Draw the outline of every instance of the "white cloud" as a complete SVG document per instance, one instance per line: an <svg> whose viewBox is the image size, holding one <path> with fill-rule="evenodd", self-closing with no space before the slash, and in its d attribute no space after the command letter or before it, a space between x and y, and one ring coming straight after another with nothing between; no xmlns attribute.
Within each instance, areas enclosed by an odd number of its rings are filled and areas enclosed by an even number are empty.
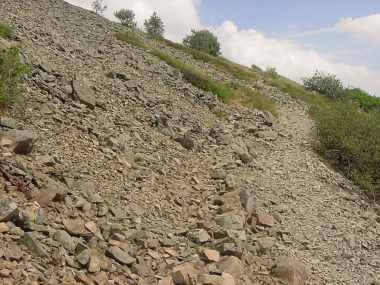
<svg viewBox="0 0 380 285"><path fill-rule="evenodd" d="M355 18L346 18L339 21L336 26L336 29L343 32L349 33L358 38L367 40L372 43L380 44L380 14L374 14L365 17Z"/></svg>
<svg viewBox="0 0 380 285"><path fill-rule="evenodd" d="M122 8L132 9L136 14L136 18L140 26L142 26L145 19L147 19L155 10L164 21L166 31L165 37L177 41L182 40L188 33L189 35L191 29L201 27L201 25L197 9L200 4L201 0L105 0L103 1L108 7L104 15L110 19L114 19L113 12ZM87 9L91 9L91 4L94 0L66 0L67 2Z"/></svg>
<svg viewBox="0 0 380 285"><path fill-rule="evenodd" d="M363 88L373 93L380 94L380 75L370 70L365 65L353 65L337 62L329 57L314 50L305 48L291 41L274 39L266 37L254 29L239 30L233 22L227 21L214 30L221 42L222 52L225 56L241 64L248 65L255 64L264 68L269 67L276 67L279 73L298 81L303 77L311 75L316 69L335 74L347 84Z"/></svg>

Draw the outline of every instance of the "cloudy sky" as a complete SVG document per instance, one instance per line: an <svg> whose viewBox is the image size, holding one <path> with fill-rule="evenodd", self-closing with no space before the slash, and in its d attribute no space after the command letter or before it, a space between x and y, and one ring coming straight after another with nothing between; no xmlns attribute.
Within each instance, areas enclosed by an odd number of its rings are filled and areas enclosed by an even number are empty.
<svg viewBox="0 0 380 285"><path fill-rule="evenodd" d="M193 29L207 28L213 31L219 38L224 56L242 64L248 65L255 64L263 68L276 67L279 73L298 81L303 77L311 75L317 69L326 72L337 74L346 84L364 89L375 95L380 96L380 0L323 0L315 1L293 0L236 0L232 1L228 0L103 0L108 6L105 16L113 19L113 11L122 8L134 9L139 25L156 10L162 18L166 26L166 37L172 40L179 41ZM65 0L70 3L90 9L91 0Z"/></svg>

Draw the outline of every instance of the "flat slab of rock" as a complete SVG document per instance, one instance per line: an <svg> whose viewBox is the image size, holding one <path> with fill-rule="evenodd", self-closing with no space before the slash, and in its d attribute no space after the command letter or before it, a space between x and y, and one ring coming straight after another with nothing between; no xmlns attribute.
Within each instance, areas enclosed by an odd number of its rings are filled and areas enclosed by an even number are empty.
<svg viewBox="0 0 380 285"><path fill-rule="evenodd" d="M293 257L281 257L277 259L276 264L272 271L273 275L278 278L286 282L290 285L305 285L308 277L308 273L307 270L303 264L297 259Z"/></svg>
<svg viewBox="0 0 380 285"><path fill-rule="evenodd" d="M136 262L136 259L132 257L126 252L118 247L114 246L112 246L106 250L106 256L112 258L121 264L126 265L131 265Z"/></svg>
<svg viewBox="0 0 380 285"><path fill-rule="evenodd" d="M89 80L83 77L77 77L73 80L73 84L74 94L75 98L87 106L92 109L95 107L96 103L96 98L94 93L90 86Z"/></svg>

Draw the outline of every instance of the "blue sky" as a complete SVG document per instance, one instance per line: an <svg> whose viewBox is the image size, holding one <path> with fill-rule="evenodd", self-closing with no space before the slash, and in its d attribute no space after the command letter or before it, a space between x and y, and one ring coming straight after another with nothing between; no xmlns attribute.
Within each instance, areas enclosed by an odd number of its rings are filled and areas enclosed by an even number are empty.
<svg viewBox="0 0 380 285"><path fill-rule="evenodd" d="M312 75L315 70L336 74L347 85L359 87L380 97L380 0L321 0L317 1L285 0L130 0L103 0L109 7L104 16L114 20L113 11L123 8L132 9L136 14L136 18L140 26L156 10L164 21L166 30L165 37L180 42L193 29L208 29L215 33L219 39L223 56L237 62L249 66L255 64L265 69L269 67L275 67L279 73L297 81L304 77ZM65 0L75 5L90 9L92 0Z"/></svg>

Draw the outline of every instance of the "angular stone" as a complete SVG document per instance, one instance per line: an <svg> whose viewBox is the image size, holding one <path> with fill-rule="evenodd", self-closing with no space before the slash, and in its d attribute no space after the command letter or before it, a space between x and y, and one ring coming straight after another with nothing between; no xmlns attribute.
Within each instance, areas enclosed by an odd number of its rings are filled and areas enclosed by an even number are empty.
<svg viewBox="0 0 380 285"><path fill-rule="evenodd" d="M64 220L64 222L63 223L67 232L75 236L80 236L84 234L85 232L85 228L83 220L79 219L70 219Z"/></svg>
<svg viewBox="0 0 380 285"><path fill-rule="evenodd" d="M77 76L73 81L73 88L75 96L75 98L79 100L79 101L87 106L92 109L94 109L96 104L96 98L94 93L87 78Z"/></svg>
<svg viewBox="0 0 380 285"><path fill-rule="evenodd" d="M8 232L10 228L9 227L6 223L1 222L0 225L0 233L4 233Z"/></svg>
<svg viewBox="0 0 380 285"><path fill-rule="evenodd" d="M257 214L257 224L263 226L269 227L273 227L274 225L274 220L272 216L268 214L260 212L258 213Z"/></svg>
<svg viewBox="0 0 380 285"><path fill-rule="evenodd" d="M14 142L14 147L13 149L14 153L24 155L31 153L38 138L37 134L31 131L25 130L10 130L2 134L7 138Z"/></svg>
<svg viewBox="0 0 380 285"><path fill-rule="evenodd" d="M91 251L90 249L86 249L81 252L81 253L76 256L76 259L79 264L83 266L86 266L90 261L91 255Z"/></svg>
<svg viewBox="0 0 380 285"><path fill-rule="evenodd" d="M180 143L182 147L188 150L189 150L193 149L195 145L193 140L190 137L186 136L181 136L183 137L178 137L174 140L179 143Z"/></svg>
<svg viewBox="0 0 380 285"><path fill-rule="evenodd" d="M97 254L93 254L90 256L90 260L88 266L88 271L91 273L95 273L100 272L101 268L101 264L102 262L98 255Z"/></svg>
<svg viewBox="0 0 380 285"><path fill-rule="evenodd" d="M260 249L263 250L270 250L274 245L276 241L276 239L272 237L265 237L257 240L257 243Z"/></svg>
<svg viewBox="0 0 380 285"><path fill-rule="evenodd" d="M201 244L206 242L212 239L211 238L211 237L206 230L202 229L197 229L195 230L190 232L189 235L192 240L196 243Z"/></svg>
<svg viewBox="0 0 380 285"><path fill-rule="evenodd" d="M114 246L106 249L106 255L111 258L124 265L131 265L136 262L136 259L130 256L129 254L118 247Z"/></svg>
<svg viewBox="0 0 380 285"><path fill-rule="evenodd" d="M95 222L91 221L85 224L85 228L91 232L95 236L102 240L103 240L103 237Z"/></svg>
<svg viewBox="0 0 380 285"><path fill-rule="evenodd" d="M206 257L207 261L212 262L219 262L220 258L220 253L218 251L210 249L204 249L203 251L203 255Z"/></svg>
<svg viewBox="0 0 380 285"><path fill-rule="evenodd" d="M175 284L178 285L189 285L193 284L193 280L194 280L197 274L197 271L191 263L185 263L183 264L178 266L173 269L172 274L172 278Z"/></svg>
<svg viewBox="0 0 380 285"><path fill-rule="evenodd" d="M247 212L249 216L250 215L254 212L255 208L255 202L254 191L251 187L250 189L245 188L240 191L240 200L243 207Z"/></svg>
<svg viewBox="0 0 380 285"><path fill-rule="evenodd" d="M48 255L47 253L39 241L34 237L33 233L29 232L26 232L22 240L23 242L28 248L31 252L38 256L43 257L47 257Z"/></svg>
<svg viewBox="0 0 380 285"><path fill-rule="evenodd" d="M19 211L17 204L12 201L13 200L7 199L2 199L4 200L0 200L0 222L5 222L12 221L13 218L18 215Z"/></svg>
<svg viewBox="0 0 380 285"><path fill-rule="evenodd" d="M171 276L167 276L169 277L166 277L158 281L158 285L175 285L173 280Z"/></svg>
<svg viewBox="0 0 380 285"><path fill-rule="evenodd" d="M197 284L210 285L224 285L222 276L206 274L200 274L197 279Z"/></svg>
<svg viewBox="0 0 380 285"><path fill-rule="evenodd" d="M222 274L222 280L223 278L222 284L225 285L235 285L236 283L234 278L231 274L224 272Z"/></svg>
<svg viewBox="0 0 380 285"><path fill-rule="evenodd" d="M277 259L275 267L272 270L273 275L278 278L286 282L290 285L302 285L306 284L307 279L308 275L307 269L305 267L300 261L293 257L281 257Z"/></svg>
<svg viewBox="0 0 380 285"><path fill-rule="evenodd" d="M218 268L223 272L227 273L231 275L235 278L239 278L242 275L243 271L243 265L242 261L238 258L234 256L230 256L228 257L224 257L218 264Z"/></svg>
<svg viewBox="0 0 380 285"><path fill-rule="evenodd" d="M235 230L239 230L243 229L244 225L244 219L241 215L229 213L225 213L225 214L217 216L215 219L216 223L220 226L226 229Z"/></svg>
<svg viewBox="0 0 380 285"><path fill-rule="evenodd" d="M66 231L62 230L59 230L55 233L54 238L60 243L61 243L64 248L70 252L74 251L77 245L77 244L74 240Z"/></svg>
<svg viewBox="0 0 380 285"><path fill-rule="evenodd" d="M14 245L12 245L8 247L4 250L4 256L7 258L11 261L17 261L21 260L23 256L23 251L19 248L21 247Z"/></svg>

